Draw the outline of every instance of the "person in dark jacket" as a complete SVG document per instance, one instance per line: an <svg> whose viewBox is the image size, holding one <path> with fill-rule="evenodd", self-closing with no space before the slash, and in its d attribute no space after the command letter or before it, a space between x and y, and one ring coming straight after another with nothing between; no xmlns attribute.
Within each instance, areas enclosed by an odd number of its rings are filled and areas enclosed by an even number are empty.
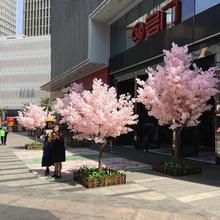
<svg viewBox="0 0 220 220"><path fill-rule="evenodd" d="M52 160L54 164L54 173L53 177L57 178L61 178L62 162L66 161L65 149L64 144L64 138L60 131L59 130L59 126L57 125L55 125L53 131L51 143L52 155Z"/></svg>
<svg viewBox="0 0 220 220"><path fill-rule="evenodd" d="M49 171L49 167L53 165L52 157L51 142L51 138L53 131L53 127L54 121L49 119L47 120L46 126L42 133L41 138L44 142L43 147L42 167L46 167L45 174L45 175L49 175L50 169Z"/></svg>

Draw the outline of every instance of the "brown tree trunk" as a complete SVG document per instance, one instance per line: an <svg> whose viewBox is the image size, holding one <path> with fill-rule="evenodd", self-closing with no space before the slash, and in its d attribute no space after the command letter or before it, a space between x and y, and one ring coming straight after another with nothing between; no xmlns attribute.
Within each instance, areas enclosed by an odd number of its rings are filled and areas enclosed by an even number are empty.
<svg viewBox="0 0 220 220"><path fill-rule="evenodd" d="M104 148L106 143L105 143L101 145L99 151L99 163L98 168L101 172L103 164L103 160Z"/></svg>
<svg viewBox="0 0 220 220"><path fill-rule="evenodd" d="M173 132L173 137L172 146L174 154L174 162L177 163L179 161L180 157L180 133L182 129L183 128L176 128Z"/></svg>
<svg viewBox="0 0 220 220"><path fill-rule="evenodd" d="M35 143L37 143L37 129L33 131L36 133L34 133L35 137Z"/></svg>

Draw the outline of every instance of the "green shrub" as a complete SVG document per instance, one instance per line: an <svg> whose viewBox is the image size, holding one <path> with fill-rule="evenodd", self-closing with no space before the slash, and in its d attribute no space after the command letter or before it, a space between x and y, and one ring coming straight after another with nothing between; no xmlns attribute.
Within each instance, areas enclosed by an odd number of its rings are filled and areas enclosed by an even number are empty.
<svg viewBox="0 0 220 220"><path fill-rule="evenodd" d="M79 148L88 147L90 146L90 141L84 140L79 140L71 139L67 141L67 146L75 148Z"/></svg>
<svg viewBox="0 0 220 220"><path fill-rule="evenodd" d="M170 162L164 162L164 168L178 170L188 170L190 167L190 165L182 162L178 163Z"/></svg>
<svg viewBox="0 0 220 220"><path fill-rule="evenodd" d="M30 150L42 150L43 149L43 145L41 143L37 143L33 142L34 143L28 144L25 145L25 149Z"/></svg>
<svg viewBox="0 0 220 220"><path fill-rule="evenodd" d="M103 168L101 171L97 168L93 168L83 167L78 170L79 173L87 178L96 178L108 176L113 176L121 174L123 174L119 172L119 171L106 168Z"/></svg>

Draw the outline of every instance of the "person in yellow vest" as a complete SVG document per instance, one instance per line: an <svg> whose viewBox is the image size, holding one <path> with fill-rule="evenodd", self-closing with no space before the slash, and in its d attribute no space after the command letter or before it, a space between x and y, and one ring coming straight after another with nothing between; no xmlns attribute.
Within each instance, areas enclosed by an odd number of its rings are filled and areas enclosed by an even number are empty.
<svg viewBox="0 0 220 220"><path fill-rule="evenodd" d="M5 135L5 131L1 126L0 128L0 132L1 142L2 146L4 143Z"/></svg>

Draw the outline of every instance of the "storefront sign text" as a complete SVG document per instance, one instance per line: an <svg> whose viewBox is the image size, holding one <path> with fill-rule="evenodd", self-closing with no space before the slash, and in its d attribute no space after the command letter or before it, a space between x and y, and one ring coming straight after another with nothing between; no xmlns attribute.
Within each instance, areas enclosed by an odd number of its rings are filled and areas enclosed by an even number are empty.
<svg viewBox="0 0 220 220"><path fill-rule="evenodd" d="M141 43L146 37L149 38L154 36L161 31L166 29L167 22L166 15L166 11L170 9L175 9L175 14L173 22L173 25L177 25L181 20L181 2L178 0L173 0L164 6L159 10L156 11L152 14L146 17L145 22L138 22L134 27L132 31L132 40L137 44Z"/></svg>

